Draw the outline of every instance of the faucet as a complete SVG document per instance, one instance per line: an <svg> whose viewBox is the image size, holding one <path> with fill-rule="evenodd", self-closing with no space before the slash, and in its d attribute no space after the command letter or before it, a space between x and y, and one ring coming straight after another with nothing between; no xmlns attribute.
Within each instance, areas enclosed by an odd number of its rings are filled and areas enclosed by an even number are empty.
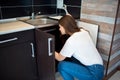
<svg viewBox="0 0 120 80"><path fill-rule="evenodd" d="M32 19L36 19L34 18L38 15L42 13L40 12L36 13L36 14L33 12L32 11L31 18Z"/></svg>
<svg viewBox="0 0 120 80"><path fill-rule="evenodd" d="M65 14L69 14L67 9L67 5L63 4L63 6L58 8L59 9L63 9L65 12Z"/></svg>
<svg viewBox="0 0 120 80"><path fill-rule="evenodd" d="M67 5L64 4L62 9L64 10L66 14L69 14L67 9Z"/></svg>

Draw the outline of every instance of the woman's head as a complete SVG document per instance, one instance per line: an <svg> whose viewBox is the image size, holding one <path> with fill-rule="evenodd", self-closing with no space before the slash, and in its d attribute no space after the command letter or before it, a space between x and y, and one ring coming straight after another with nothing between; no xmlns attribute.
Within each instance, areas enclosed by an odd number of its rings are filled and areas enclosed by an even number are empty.
<svg viewBox="0 0 120 80"><path fill-rule="evenodd" d="M66 15L64 16L59 20L59 24L60 30L62 34L69 34L70 35L74 33L75 32L81 31L80 30L77 25L75 20L72 16L68 15Z"/></svg>

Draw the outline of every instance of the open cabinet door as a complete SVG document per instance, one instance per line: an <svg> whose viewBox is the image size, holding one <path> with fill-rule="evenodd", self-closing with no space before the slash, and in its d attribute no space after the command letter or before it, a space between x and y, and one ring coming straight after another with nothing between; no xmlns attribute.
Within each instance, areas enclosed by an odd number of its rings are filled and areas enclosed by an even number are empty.
<svg viewBox="0 0 120 80"><path fill-rule="evenodd" d="M55 63L54 50L55 47L54 44L55 39L54 41L54 36L40 30L41 29L37 29L35 30L36 44L36 50L37 60L37 64L38 72L39 80L55 80Z"/></svg>

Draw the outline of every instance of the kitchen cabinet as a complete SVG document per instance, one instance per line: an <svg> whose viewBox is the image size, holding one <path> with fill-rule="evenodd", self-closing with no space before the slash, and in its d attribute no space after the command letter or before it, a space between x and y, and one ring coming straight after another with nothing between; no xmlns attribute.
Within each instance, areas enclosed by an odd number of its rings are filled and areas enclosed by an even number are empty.
<svg viewBox="0 0 120 80"><path fill-rule="evenodd" d="M36 47L37 61L38 72L39 80L55 80L55 65L54 50L54 36L40 30L41 29L37 29L35 30L36 40Z"/></svg>
<svg viewBox="0 0 120 80"><path fill-rule="evenodd" d="M31 29L33 30L29 30L12 33L8 34L0 35L0 79L3 80L55 80L55 66L54 49L54 36L42 31L39 29Z"/></svg>
<svg viewBox="0 0 120 80"><path fill-rule="evenodd" d="M46 33L50 34L54 36L54 43L55 51L59 52L61 50L62 46L61 42L62 44L61 37L59 29L59 26L58 25L54 25L52 26L51 26L40 28L39 29ZM58 61L56 60L54 60L55 66L55 72L57 72L57 67Z"/></svg>
<svg viewBox="0 0 120 80"><path fill-rule="evenodd" d="M44 32L48 33L54 36L55 40L55 51L60 52L60 51L63 46L65 42L69 37L69 35L61 35L61 34L59 30L59 26L57 24L55 25L41 28L38 28ZM58 62L59 61L55 60L55 69L56 71L55 72L59 71L57 69ZM66 60L70 60L68 57Z"/></svg>
<svg viewBox="0 0 120 80"><path fill-rule="evenodd" d="M59 30L59 26L57 25L52 25L54 26L50 26L41 28L38 28L44 32L48 33L54 36L55 40L55 51L59 51L58 52L60 51L62 46L60 37L61 37L60 31Z"/></svg>
<svg viewBox="0 0 120 80"><path fill-rule="evenodd" d="M0 35L0 80L35 80L37 79L37 75L36 62L34 51L34 34L33 30L26 30L28 31L24 31L13 33L2 35Z"/></svg>

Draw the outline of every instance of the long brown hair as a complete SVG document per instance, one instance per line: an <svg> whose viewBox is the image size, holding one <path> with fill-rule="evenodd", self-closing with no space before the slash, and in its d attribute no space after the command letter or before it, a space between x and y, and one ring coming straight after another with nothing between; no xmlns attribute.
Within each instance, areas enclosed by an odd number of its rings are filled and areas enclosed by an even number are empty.
<svg viewBox="0 0 120 80"><path fill-rule="evenodd" d="M80 30L80 29L77 25L75 20L72 16L68 15L66 15L62 17L58 22L60 25L64 27L66 34L69 34L70 35L74 33L75 32L81 31Z"/></svg>

